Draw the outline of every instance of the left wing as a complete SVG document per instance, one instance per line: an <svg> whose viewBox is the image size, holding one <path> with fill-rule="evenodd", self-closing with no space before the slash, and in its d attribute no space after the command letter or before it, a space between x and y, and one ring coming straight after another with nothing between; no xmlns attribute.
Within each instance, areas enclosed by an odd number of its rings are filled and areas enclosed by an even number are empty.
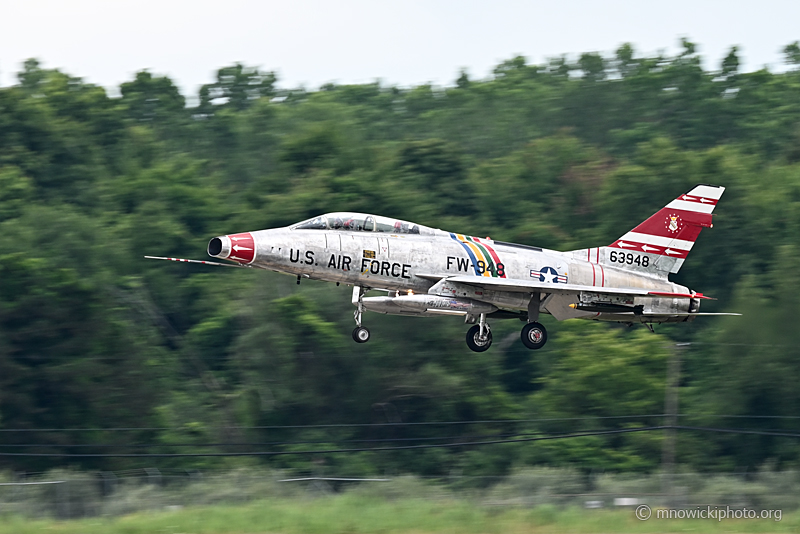
<svg viewBox="0 0 800 534"><path fill-rule="evenodd" d="M663 315L645 312L642 305L633 306L633 298L651 298L712 299L700 293L685 293L665 291L651 288L624 287L620 288L546 282L535 280L508 279L473 276L444 276L422 275L421 277L437 282L429 291L434 294L445 296L458 295L481 301L487 298L486 292L497 291L519 294L520 300L511 306L515 308L524 307L526 299L523 294L548 293L547 298L542 303L546 310L558 320L585 317L600 313L627 314L655 318ZM673 317L684 313L669 313L663 317ZM686 315L699 315L699 313L687 313ZM490 297L489 301L498 304Z"/></svg>
<svg viewBox="0 0 800 534"><path fill-rule="evenodd" d="M438 279L449 282L465 284L479 288L521 293L542 292L558 294L573 294L583 292L621 296L660 298L662 297L677 298L713 299L700 293L676 293L640 288L623 288L601 287L574 284L554 283L516 279L494 278L462 275L458 276L445 277L439 276ZM421 277L430 279L428 274Z"/></svg>

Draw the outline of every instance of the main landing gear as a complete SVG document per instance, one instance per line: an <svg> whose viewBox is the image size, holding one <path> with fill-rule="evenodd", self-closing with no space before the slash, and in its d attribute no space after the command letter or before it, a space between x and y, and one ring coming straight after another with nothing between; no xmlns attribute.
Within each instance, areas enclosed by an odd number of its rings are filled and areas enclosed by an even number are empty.
<svg viewBox="0 0 800 534"><path fill-rule="evenodd" d="M466 337L466 342L469 348L475 352L482 352L487 350L492 344L492 334L488 324L485 322L485 314L481 314L480 319L480 323L473 326L468 330ZM541 323L536 322L526 323L521 332L521 340L526 347L533 350L537 350L543 347L547 340L547 332L545 328Z"/></svg>
<svg viewBox="0 0 800 534"><path fill-rule="evenodd" d="M528 324L522 327L522 331L520 335L522 339L522 344L532 350L537 350L543 347L547 340L547 331L542 323L539 322L539 307L542 301L542 293L533 293L528 304Z"/></svg>
<svg viewBox="0 0 800 534"><path fill-rule="evenodd" d="M547 340L547 332L544 326L537 322L526 323L522 330L521 335L522 343L528 348L534 350L542 348L545 344Z"/></svg>
<svg viewBox="0 0 800 534"><path fill-rule="evenodd" d="M541 293L532 293L530 301L528 305L528 323L522 328L521 335L521 341L526 347L532 350L537 350L543 347L547 340L547 332L545 328L538 320L540 312Z"/></svg>
<svg viewBox="0 0 800 534"><path fill-rule="evenodd" d="M362 325L362 315L364 311L363 298L367 291L367 289L359 286L354 286L353 290L352 301L357 308L353 315L356 323L356 327L353 331L352 334L353 339L358 343L366 343L370 338L370 333L368 329Z"/></svg>
<svg viewBox="0 0 800 534"><path fill-rule="evenodd" d="M528 349L537 350L543 347L547 340L547 332L545 328L538 320L540 310L541 294L534 292L528 305L528 323L522 328L521 335L522 342ZM479 319L479 323L471 327L468 331L466 337L466 342L471 351L480 352L486 351L492 345L492 335L489 326L486 322L486 314L480 314ZM475 322L475 316L467 316L467 322Z"/></svg>

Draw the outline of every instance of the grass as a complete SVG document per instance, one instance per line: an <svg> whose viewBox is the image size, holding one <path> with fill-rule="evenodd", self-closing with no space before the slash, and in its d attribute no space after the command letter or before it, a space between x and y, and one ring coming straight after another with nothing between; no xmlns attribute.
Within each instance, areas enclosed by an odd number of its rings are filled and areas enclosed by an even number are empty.
<svg viewBox="0 0 800 534"><path fill-rule="evenodd" d="M480 506L468 500L444 499L387 499L345 494L320 498L275 499L256 501L243 505L216 505L155 512L140 512L116 518L100 518L66 521L26 519L14 516L0 516L0 534L52 533L57 534L163 534L171 533L236 534L269 533L273 534L434 533L500 534L533 533L669 533L683 532L718 533L800 532L800 511L784 515L781 522L770 520L658 520L638 521L631 510L588 510L544 505L533 508Z"/></svg>

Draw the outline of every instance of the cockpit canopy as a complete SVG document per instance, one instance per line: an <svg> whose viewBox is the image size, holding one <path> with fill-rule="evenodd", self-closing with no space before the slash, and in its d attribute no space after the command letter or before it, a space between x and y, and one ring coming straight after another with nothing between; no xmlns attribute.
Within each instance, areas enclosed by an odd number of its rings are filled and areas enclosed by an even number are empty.
<svg viewBox="0 0 800 534"><path fill-rule="evenodd" d="M334 230L368 232L378 232L396 234L434 235L435 231L431 228L400 220L384 217L358 213L337 212L318 216L294 225L291 229L298 230L316 229L325 230Z"/></svg>

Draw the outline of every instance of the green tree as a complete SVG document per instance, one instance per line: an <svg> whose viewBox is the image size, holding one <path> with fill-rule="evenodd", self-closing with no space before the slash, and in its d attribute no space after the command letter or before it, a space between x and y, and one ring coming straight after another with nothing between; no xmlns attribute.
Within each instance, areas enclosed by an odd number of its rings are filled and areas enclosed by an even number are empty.
<svg viewBox="0 0 800 534"><path fill-rule="evenodd" d="M786 63L797 66L800 65L800 42L796 41L791 43L783 48L783 52L785 56Z"/></svg>
<svg viewBox="0 0 800 534"><path fill-rule="evenodd" d="M4 427L30 429L28 433L8 434L7 443L38 443L54 445L48 452L75 452L67 446L96 440L124 443L120 435L94 433L89 429L122 426L142 426L158 401L156 377L157 356L123 306L94 282L81 277L72 269L50 265L47 261L14 253L0 256L0 275L4 281L0 288L0 406ZM35 431L43 428L86 428L83 432L64 434ZM21 459L14 465L41 466L43 460Z"/></svg>
<svg viewBox="0 0 800 534"><path fill-rule="evenodd" d="M120 87L122 95L122 104L126 108L128 116L138 121L164 121L180 115L185 107L185 98L179 93L178 89L168 77L154 77L147 69L136 73L134 81L122 83Z"/></svg>
<svg viewBox="0 0 800 534"><path fill-rule="evenodd" d="M702 359L696 360L691 402L696 413L727 414L738 416L739 420L708 418L694 422L710 426L743 426L775 432L797 432L797 422L791 418L800 408L800 397L794 385L800 378L798 371L800 338L794 320L799 310L794 294L800 287L800 279L794 266L800 257L800 250L793 244L778 248L776 260L767 273L747 276L738 286L732 306L743 313L743 318L727 318L713 330L714 345L701 353ZM724 470L737 466L757 467L769 460L782 465L795 465L800 459L796 445L785 438L766 436L730 436L708 438L714 446L686 452L695 465L714 465Z"/></svg>
<svg viewBox="0 0 800 534"><path fill-rule="evenodd" d="M723 77L728 78L736 76L739 72L740 61L738 55L738 46L732 47L727 56L723 59L721 67L721 73Z"/></svg>
<svg viewBox="0 0 800 534"><path fill-rule="evenodd" d="M455 87L395 87L375 83L328 86L319 91L279 87L273 74L241 65L226 67L200 93L200 106L190 110L171 80L142 71L121 87L122 98L109 98L104 89L30 59L20 71L18 85L0 88L0 293L0 411L4 426L75 424L171 427L142 436L162 450L178 451L176 444L224 443L309 440L336 446L353 439L441 439L442 429L426 426L299 430L229 430L242 425L514 419L549 413L598 416L592 428L623 429L599 417L660 409L660 364L669 339L695 342L686 353L682 389L688 411L718 414L730 409L747 416L791 413L795 337L791 328L799 212L800 83L796 72L742 72L740 51L734 46L719 68L704 70L695 44L685 40L678 55L637 55L632 46L622 45L611 60L594 53L555 57L537 66L518 56L499 63L491 80L462 79ZM721 184L728 188L715 213L715 228L704 231L675 281L720 298L703 304L703 311L753 310L754 318L700 318L688 325L662 326L657 337L606 325L553 323L551 344L534 358L520 343L517 322L492 321L496 344L487 354L468 354L463 344L464 324L454 320L367 316L375 338L366 345L351 344L352 314L349 289L260 272L145 261L142 254L198 257L210 236L285 225L327 211L350 210L385 214L441 228L563 250L606 244L697 183ZM570 464L607 469L653 469L659 456L660 433L601 436L491 450L432 450L331 460L331 468L441 474L453 469L493 475L521 462ZM800 452L796 441L683 434L678 457L694 466L726 469L772 461L792 466ZM450 437L572 430L572 426L501 424L450 430ZM286 457L275 465L308 470L311 459ZM6 466L37 469L43 463L6 460ZM74 396L61 406L41 391ZM85 442L103 442L107 436L94 432L80 435ZM111 468L134 464L109 459L92 467Z"/></svg>
<svg viewBox="0 0 800 534"><path fill-rule="evenodd" d="M578 63L583 73L586 80L596 82L605 79L606 75L606 70L605 61L602 56L596 53L585 53L580 56Z"/></svg>
<svg viewBox="0 0 800 534"><path fill-rule="evenodd" d="M663 407L667 357L670 349L668 338L641 330L630 333L589 324L561 326L556 337L557 347L550 357L552 368L540 379L541 389L531 395L530 402L537 416L545 418L590 418L586 420L543 422L541 426L551 432L566 432L580 430L606 430L632 428L642 425L641 415L660 413ZM660 462L660 449L651 436L619 434L606 437L600 436L554 442L535 447L531 452L531 460L558 463L580 462L587 467L625 470L654 468Z"/></svg>
<svg viewBox="0 0 800 534"><path fill-rule="evenodd" d="M262 72L258 67L247 67L240 63L231 66L218 69L215 83L204 85L200 90L200 111L204 113L213 113L214 106L223 105L240 111L249 107L260 98L274 96L274 88L277 78L274 72Z"/></svg>

